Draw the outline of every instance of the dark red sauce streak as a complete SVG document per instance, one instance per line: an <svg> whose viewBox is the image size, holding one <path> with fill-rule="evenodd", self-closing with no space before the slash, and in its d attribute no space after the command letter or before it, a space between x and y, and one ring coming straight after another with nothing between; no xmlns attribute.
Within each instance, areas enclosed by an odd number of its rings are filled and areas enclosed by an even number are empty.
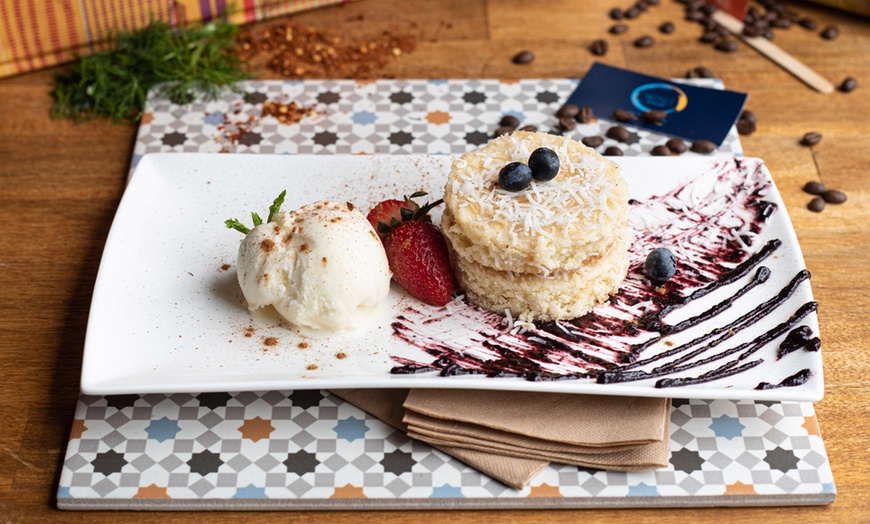
<svg viewBox="0 0 870 524"><path fill-rule="evenodd" d="M816 302L803 303L786 320L749 341L727 348L725 343L749 327L765 321L770 314L782 307L810 274L803 269L771 297L732 321L715 323L719 316L747 293L766 284L772 271L761 264L782 245L780 240L770 240L752 253L746 250L778 207L764 198L768 183L761 175L761 165L736 159L716 163L711 168L718 184L731 185L722 194L711 191L699 202L693 201L696 179L648 201L630 200L633 216L660 218L660 225L636 227L635 241L631 247L629 275L619 292L605 305L580 318L559 322L536 322L533 329L508 331L503 327L504 317L468 306L456 311L434 312L412 307L392 324L395 335L435 358L429 363L393 356L398 365L391 371L396 375L438 371L441 376L476 374L491 377L511 377L537 381L593 379L602 384L660 378L654 385L661 388L699 384L731 376L761 364L764 359L754 357L759 350L789 332L778 353L780 358L802 347L808 350L818 349L818 339L794 326L816 310ZM674 246L679 262L676 276L662 285L651 282L643 276L643 260L651 248L661 245ZM692 317L674 324L666 323L666 316L721 288L737 283L755 271L753 277L728 297ZM707 323L713 324L704 334L678 346L662 350L664 338ZM452 326L438 333L438 322L449 316L469 321L470 336L460 342ZM759 389L800 385L810 378L807 370L804 379L789 377L775 386L759 384ZM726 360L722 365L692 377L691 370Z"/></svg>

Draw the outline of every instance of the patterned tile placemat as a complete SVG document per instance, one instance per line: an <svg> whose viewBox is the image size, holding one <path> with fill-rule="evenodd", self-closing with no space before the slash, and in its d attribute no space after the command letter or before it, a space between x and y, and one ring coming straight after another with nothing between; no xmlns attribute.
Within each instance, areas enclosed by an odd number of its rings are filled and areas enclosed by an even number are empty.
<svg viewBox="0 0 870 524"><path fill-rule="evenodd" d="M511 489L423 443L414 440L325 391L274 391L201 394L80 396L58 487L58 507L65 509L425 509L787 505L829 504L835 500L836 491L812 403L674 400L671 417L670 466L641 472L611 472L552 464L522 490ZM135 147L131 171L144 153L169 151L298 154L456 154L487 143L505 113L547 132L557 125L554 113L577 85L576 79L505 82L494 80L456 80L252 82L218 100L181 106L150 98ZM627 156L647 154L670 137L634 128L626 144L606 139L598 150L617 144ZM261 112L267 100L312 110L297 123L285 125ZM599 120L568 132L575 137L603 135L613 123ZM734 129L715 154L742 155L739 138ZM707 80L706 85L721 87L720 82Z"/></svg>

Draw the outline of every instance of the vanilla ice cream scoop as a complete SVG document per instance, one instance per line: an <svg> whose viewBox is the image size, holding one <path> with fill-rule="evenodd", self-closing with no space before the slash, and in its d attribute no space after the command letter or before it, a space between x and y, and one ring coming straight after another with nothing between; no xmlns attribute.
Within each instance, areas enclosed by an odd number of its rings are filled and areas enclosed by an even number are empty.
<svg viewBox="0 0 870 524"><path fill-rule="evenodd" d="M288 322L308 328L336 330L355 329L367 324L376 308L389 293L391 275L383 245L369 222L352 204L323 201L306 205L294 211L276 213L271 221L257 226L247 234L240 246L238 256L238 280L251 312L271 304Z"/></svg>

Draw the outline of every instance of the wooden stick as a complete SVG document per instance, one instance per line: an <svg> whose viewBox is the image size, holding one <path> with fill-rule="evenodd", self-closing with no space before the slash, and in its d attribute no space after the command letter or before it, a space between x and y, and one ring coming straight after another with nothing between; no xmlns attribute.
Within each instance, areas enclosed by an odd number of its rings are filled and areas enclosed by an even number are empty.
<svg viewBox="0 0 870 524"><path fill-rule="evenodd" d="M796 77L814 89L824 94L828 94L834 91L834 86L827 80L798 60L764 37L751 37L742 34L744 24L734 17L718 9L712 16L712 19L739 37L746 43Z"/></svg>

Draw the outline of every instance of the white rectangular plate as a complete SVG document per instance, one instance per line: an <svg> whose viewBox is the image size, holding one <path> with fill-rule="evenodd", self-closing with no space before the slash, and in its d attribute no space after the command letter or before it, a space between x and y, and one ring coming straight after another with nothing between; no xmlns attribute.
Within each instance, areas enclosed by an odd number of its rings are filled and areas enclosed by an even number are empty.
<svg viewBox="0 0 870 524"><path fill-rule="evenodd" d="M696 326L663 338L636 356L634 368L653 374L605 384L583 375L610 366L617 378L629 377L625 362L612 364L630 345L626 335L601 332L584 339L589 330L569 321L531 332L460 301L447 308L432 308L412 299L394 284L382 316L361 332L333 334L302 333L288 327L272 309L249 313L236 280L235 261L241 234L226 228L223 221L234 217L248 223L251 210L264 216L274 196L287 188L284 211L318 200L352 201L365 212L378 201L424 189L434 199L441 195L452 158L441 156L294 156L183 154L149 154L141 160L122 200L107 241L94 292L85 346L81 388L87 394L156 393L334 388L447 387L688 398L712 398L817 401L823 396L822 353L801 348L778 358L778 347L791 328L775 329L813 299L808 281L798 281L792 294L762 314L755 309L773 298L805 267L789 218L766 168L758 159L658 158L616 158L632 191L631 219L636 238L631 253L636 266L653 246L667 246L675 252L683 276L696 272L717 274L737 264L706 254L746 243L742 259L760 251L769 240L778 239L782 244L760 264L770 269L768 280L739 294L759 268L664 317L670 325L730 301L731 305ZM566 376L562 381L467 374L444 376L438 371L393 375L390 370L406 363L419 368L445 356L435 368L470 369L497 360L494 346L519 356L523 365L539 365L543 377ZM605 304L595 311L600 318L636 321L646 301L628 307ZM662 292L636 272L629 274L623 288L633 290L634 297ZM710 372L718 378L669 387L656 386L660 379L691 379ZM806 326L815 338L819 332L814 308L793 326ZM687 342L712 333L725 338L717 346L707 341L682 349ZM765 205L755 207L760 200L778 206L770 218L755 220ZM793 376L802 377L794 386L757 389L762 382L776 385ZM541 341L548 341L548 350L534 351ZM771 333L769 342L758 343L760 337ZM675 354L651 361L669 350ZM689 367L673 361L685 357Z"/></svg>

